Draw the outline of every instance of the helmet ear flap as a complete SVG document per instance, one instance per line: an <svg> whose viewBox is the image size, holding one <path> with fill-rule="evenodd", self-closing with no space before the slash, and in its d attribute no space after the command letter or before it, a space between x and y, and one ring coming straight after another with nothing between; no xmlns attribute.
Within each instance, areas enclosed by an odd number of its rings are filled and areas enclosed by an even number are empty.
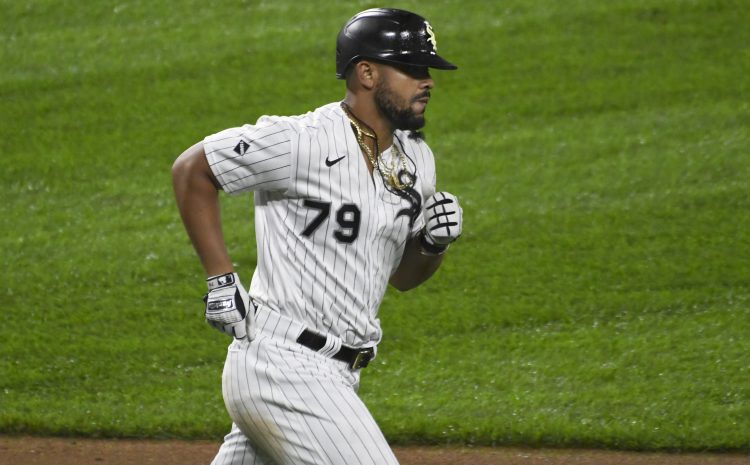
<svg viewBox="0 0 750 465"><path fill-rule="evenodd" d="M363 58L359 56L356 56L350 60L344 71L344 76L343 78L348 80L351 75L355 73L355 70L356 66Z"/></svg>

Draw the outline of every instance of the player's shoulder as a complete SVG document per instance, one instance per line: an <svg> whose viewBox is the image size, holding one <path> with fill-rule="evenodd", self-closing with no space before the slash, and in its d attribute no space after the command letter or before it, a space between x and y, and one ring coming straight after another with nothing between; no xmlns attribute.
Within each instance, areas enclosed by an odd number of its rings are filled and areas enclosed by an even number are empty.
<svg viewBox="0 0 750 465"><path fill-rule="evenodd" d="M287 130L298 133L313 133L322 130L324 130L341 121L343 114L339 104L334 102L322 106L303 114L287 116L265 115L259 118L256 125L267 125L276 124L285 127Z"/></svg>

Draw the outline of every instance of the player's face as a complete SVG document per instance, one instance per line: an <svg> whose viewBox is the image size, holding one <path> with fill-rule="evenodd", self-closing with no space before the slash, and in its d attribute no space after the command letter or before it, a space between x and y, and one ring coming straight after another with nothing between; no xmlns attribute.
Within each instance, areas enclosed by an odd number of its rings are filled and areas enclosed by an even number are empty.
<svg viewBox="0 0 750 465"><path fill-rule="evenodd" d="M418 130L425 125L425 112L430 96L430 90L435 86L427 67L380 65L381 78L376 87L374 97L377 106L382 115L386 117L394 128L404 130Z"/></svg>

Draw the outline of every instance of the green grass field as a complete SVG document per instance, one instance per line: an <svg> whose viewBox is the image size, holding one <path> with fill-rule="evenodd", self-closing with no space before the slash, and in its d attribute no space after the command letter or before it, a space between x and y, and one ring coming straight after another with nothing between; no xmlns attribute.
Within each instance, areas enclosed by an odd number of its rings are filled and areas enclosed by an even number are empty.
<svg viewBox="0 0 750 465"><path fill-rule="evenodd" d="M437 276L417 290L402 294L390 290L381 311L385 335L377 361L364 372L361 392L391 442L584 446L652 450L750 450L750 34L750 11L743 2L726 0L506 1L395 1L388 5L420 11L434 25L441 54L460 65L457 72L435 72L436 87L429 107L427 137L437 157L438 188L458 193L464 205L465 231ZM220 438L230 425L221 400L220 377L227 340L202 322L203 273L183 230L171 195L170 166L180 152L209 133L254 120L261 114L297 114L343 97L342 82L334 80L334 36L345 20L374 2L284 1L0 1L0 193L2 197L0 288L0 433L153 437ZM240 273L249 280L255 261L251 196L224 201L226 237Z"/></svg>

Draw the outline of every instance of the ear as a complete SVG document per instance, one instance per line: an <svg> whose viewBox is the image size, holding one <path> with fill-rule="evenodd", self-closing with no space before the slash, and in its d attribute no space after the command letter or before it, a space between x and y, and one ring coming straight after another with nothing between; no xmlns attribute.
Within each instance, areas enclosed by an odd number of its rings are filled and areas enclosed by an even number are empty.
<svg viewBox="0 0 750 465"><path fill-rule="evenodd" d="M362 60L355 64L354 74L360 85L364 88L368 90L372 89L375 85L378 79L378 74L379 70L376 64L370 61Z"/></svg>

